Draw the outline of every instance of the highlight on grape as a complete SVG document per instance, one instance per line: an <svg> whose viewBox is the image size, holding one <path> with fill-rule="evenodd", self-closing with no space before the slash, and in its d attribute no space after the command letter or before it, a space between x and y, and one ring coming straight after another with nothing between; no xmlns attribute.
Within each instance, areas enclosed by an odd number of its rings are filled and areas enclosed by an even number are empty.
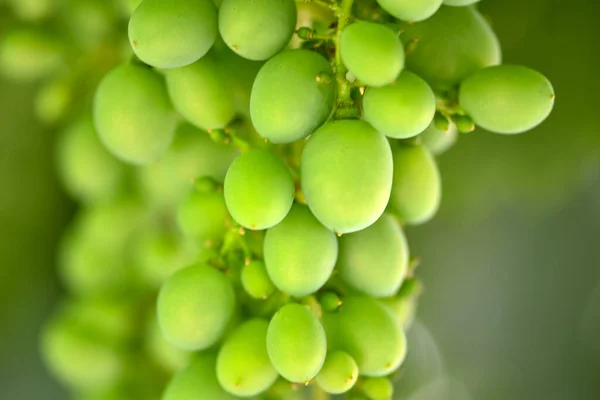
<svg viewBox="0 0 600 400"><path fill-rule="evenodd" d="M43 332L40 347L49 370L78 400L226 400L246 398L265 400L323 399L342 394L349 400L393 398L393 380L400 374L409 346L405 337L416 312L421 286L415 272L419 260L412 253L403 227L425 223L435 216L444 195L436 158L477 127L499 134L519 134L540 125L553 109L555 92L543 74L523 66L502 64L500 44L486 18L478 12L476 0L8 0L18 25L0 41L0 73L14 80L41 82L35 108L41 121L60 129L56 152L57 171L67 192L82 206L62 240L57 269L67 294Z"/></svg>

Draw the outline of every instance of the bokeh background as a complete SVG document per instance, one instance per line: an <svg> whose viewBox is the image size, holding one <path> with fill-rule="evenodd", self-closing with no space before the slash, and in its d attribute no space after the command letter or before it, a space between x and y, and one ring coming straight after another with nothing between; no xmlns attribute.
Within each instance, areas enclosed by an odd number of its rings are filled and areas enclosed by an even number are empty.
<svg viewBox="0 0 600 400"><path fill-rule="evenodd" d="M491 20L503 46L505 62L524 64L545 73L555 86L557 100L554 113L542 126L522 136L504 137L479 131L461 136L458 145L439 159L444 183L444 202L436 220L408 231L413 253L423 257L418 273L425 285L418 320L410 335L413 344L409 360L414 371L399 382L398 397L413 400L533 400L592 400L600 398L600 83L597 70L600 64L599 27L600 3L589 0L482 0L480 9ZM36 87L0 80L0 399L66 399L66 395L45 371L38 352L39 330L60 295L60 286L54 272L57 242L75 209L57 182L54 163L54 132L35 121L32 103ZM431 383L414 393L408 394L424 375Z"/></svg>

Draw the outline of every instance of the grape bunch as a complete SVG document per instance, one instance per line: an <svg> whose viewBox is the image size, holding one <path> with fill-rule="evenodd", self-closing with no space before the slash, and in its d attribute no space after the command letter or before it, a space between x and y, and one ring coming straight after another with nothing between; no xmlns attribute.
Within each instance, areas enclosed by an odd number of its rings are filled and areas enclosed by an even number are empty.
<svg viewBox="0 0 600 400"><path fill-rule="evenodd" d="M35 29L17 30L5 37L0 48L0 68L6 75L27 79L47 79L37 102L40 119L67 126L58 138L57 163L66 190L83 205L62 241L58 265L68 296L43 333L42 350L49 368L77 399L229 400L238 398L291 400L304 398L307 391L317 400L344 393L348 400L391 400L394 379L400 375L407 350L406 332L413 319L421 286L414 274L419 258L411 256L403 227L425 223L437 213L441 198L441 181L434 157L452 147L459 134L472 132L477 126L499 134L518 134L536 127L551 113L555 95L550 82L538 72L518 65L501 65L500 43L472 0L137 0L112 2L64 0L14 1L15 14L35 22ZM39 25L54 27L60 42L39 34Z"/></svg>

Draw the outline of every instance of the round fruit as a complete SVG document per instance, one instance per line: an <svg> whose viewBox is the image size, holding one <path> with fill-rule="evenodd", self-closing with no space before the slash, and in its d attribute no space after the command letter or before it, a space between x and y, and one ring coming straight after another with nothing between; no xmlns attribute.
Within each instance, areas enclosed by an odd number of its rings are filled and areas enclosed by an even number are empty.
<svg viewBox="0 0 600 400"><path fill-rule="evenodd" d="M221 241L226 231L226 226L229 216L223 194L217 191L203 191L192 189L188 195L177 208L177 222L181 232L198 243L203 243L210 242L217 243Z"/></svg>
<svg viewBox="0 0 600 400"><path fill-rule="evenodd" d="M436 13L442 4L442 0L376 0L382 8L390 14L401 20L412 22L422 21L430 17Z"/></svg>
<svg viewBox="0 0 600 400"><path fill-rule="evenodd" d="M450 125L447 131L439 130L433 122L419 137L422 145L429 149L430 152L435 155L439 155L444 153L454 145L458 138L458 132L455 125Z"/></svg>
<svg viewBox="0 0 600 400"><path fill-rule="evenodd" d="M388 202L391 190L393 167L391 150L388 142L384 135L379 133L366 122L355 120L340 120L328 123L316 131L309 140L303 152L301 171L303 192L310 209L320 222L334 232L342 234L361 230L373 224L382 214Z"/></svg>
<svg viewBox="0 0 600 400"><path fill-rule="evenodd" d="M339 394L344 393L351 389L357 381L359 372L358 367L354 359L348 354L342 351L336 351L328 354L321 370L317 376L316 381L320 388L326 392L332 394Z"/></svg>
<svg viewBox="0 0 600 400"><path fill-rule="evenodd" d="M258 261L253 261L242 269L241 279L244 290L252 297L256 299L265 299L275 291L275 287L268 274L264 262Z"/></svg>

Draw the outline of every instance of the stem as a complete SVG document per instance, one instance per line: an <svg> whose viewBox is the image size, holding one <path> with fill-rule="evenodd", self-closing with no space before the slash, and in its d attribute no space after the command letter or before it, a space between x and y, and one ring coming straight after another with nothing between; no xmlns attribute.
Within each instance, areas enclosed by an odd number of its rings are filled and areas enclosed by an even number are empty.
<svg viewBox="0 0 600 400"><path fill-rule="evenodd" d="M342 60L340 48L341 36L343 30L347 24L351 16L352 12L353 0L341 0L341 3L336 12L338 19L337 29L334 41L335 43L335 56L336 80L338 88L337 92L338 96L337 101L337 106L336 117L346 117L347 111L348 108L353 109L354 105L351 99L350 85L346 78L347 69Z"/></svg>

